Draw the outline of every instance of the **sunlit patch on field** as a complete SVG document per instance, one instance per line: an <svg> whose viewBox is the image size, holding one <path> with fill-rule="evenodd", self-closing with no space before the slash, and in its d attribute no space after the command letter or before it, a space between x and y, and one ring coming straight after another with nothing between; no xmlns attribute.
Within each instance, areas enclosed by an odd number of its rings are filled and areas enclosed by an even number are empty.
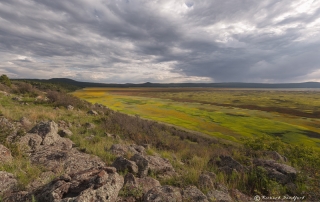
<svg viewBox="0 0 320 202"><path fill-rule="evenodd" d="M133 115L139 115L140 117L154 120L182 127L186 129L200 132L217 137L238 142L244 137L250 137L268 135L275 137L279 137L285 142L297 144L303 144L320 149L320 122L319 120L320 92L286 91L231 90L211 89L192 89L186 88L182 89L132 88L127 89L113 88L87 88L73 93L76 96L93 103L100 103L105 105L114 110Z"/></svg>

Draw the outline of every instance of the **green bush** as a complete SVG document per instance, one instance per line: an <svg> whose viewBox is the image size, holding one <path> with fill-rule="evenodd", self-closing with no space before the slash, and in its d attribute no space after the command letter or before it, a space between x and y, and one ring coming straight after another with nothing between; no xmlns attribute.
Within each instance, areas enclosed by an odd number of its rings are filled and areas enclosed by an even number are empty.
<svg viewBox="0 0 320 202"><path fill-rule="evenodd" d="M11 82L9 78L4 74L0 76L0 83L1 83L7 86L11 87Z"/></svg>

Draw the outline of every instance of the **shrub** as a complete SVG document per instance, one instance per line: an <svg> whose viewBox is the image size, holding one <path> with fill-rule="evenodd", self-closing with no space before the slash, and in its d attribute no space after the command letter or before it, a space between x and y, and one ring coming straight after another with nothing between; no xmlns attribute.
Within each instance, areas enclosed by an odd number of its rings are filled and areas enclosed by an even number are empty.
<svg viewBox="0 0 320 202"><path fill-rule="evenodd" d="M11 82L9 78L4 74L0 76L0 83L1 83L9 87L11 87Z"/></svg>
<svg viewBox="0 0 320 202"><path fill-rule="evenodd" d="M62 106L67 107L68 105L72 105L72 106L85 109L86 107L85 103L78 98L66 93L62 92L53 91L49 91L47 94L48 99L49 97L50 102L54 104L54 105L58 107L58 106Z"/></svg>
<svg viewBox="0 0 320 202"><path fill-rule="evenodd" d="M39 95L40 93L40 91L31 85L31 84L23 82L16 82L13 84L15 84L14 88L14 92L18 94L23 94L28 95L32 97L35 97Z"/></svg>

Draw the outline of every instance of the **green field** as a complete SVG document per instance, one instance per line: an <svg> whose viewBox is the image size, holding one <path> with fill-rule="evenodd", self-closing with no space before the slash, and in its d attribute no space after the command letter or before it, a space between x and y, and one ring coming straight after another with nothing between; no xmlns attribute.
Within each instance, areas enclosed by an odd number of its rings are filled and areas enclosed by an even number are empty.
<svg viewBox="0 0 320 202"><path fill-rule="evenodd" d="M189 130L196 131L216 137L237 142L246 137L260 137L264 135L269 135L275 137L280 137L284 142L296 144L303 144L314 148L320 151L320 92L316 91L289 90L260 90L236 89L193 88L87 88L72 93L78 97L93 103L100 103L110 108L121 112L178 126Z"/></svg>

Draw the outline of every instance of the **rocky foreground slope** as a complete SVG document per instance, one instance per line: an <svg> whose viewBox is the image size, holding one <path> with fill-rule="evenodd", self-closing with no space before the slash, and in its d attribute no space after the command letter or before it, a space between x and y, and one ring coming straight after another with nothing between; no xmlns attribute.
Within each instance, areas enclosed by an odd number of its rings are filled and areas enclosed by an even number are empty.
<svg viewBox="0 0 320 202"><path fill-rule="evenodd" d="M6 113L0 115L0 201L12 202L17 201L49 201L74 201L83 202L100 201L125 202L144 201L148 202L175 201L252 201L255 195L270 196L275 193L284 193L288 197L297 195L299 200L317 201L318 195L312 191L301 192L302 183L300 171L290 165L288 158L273 150L264 150L256 152L252 150L241 150L237 148L206 137L198 137L194 134L171 127L114 112L106 107L98 104L83 110L70 105L57 107L51 105L53 101L43 96L32 99L4 92L0 92L1 109ZM45 111L38 114L33 114L36 118L30 119L31 115L27 118L11 114L19 110L28 110L32 113L34 109ZM26 180L18 173L31 174L33 165L36 169L36 176L31 176ZM27 162L21 166L20 158ZM122 135L117 134L109 131L120 131ZM49 121L48 117L52 117L56 121Z"/></svg>
<svg viewBox="0 0 320 202"><path fill-rule="evenodd" d="M17 137L15 133L7 137L8 141L15 141L17 142L33 164L39 164L45 167L45 171L34 181L29 185L27 190L23 191L16 191L17 181L13 175L9 173L0 171L0 186L1 194L4 196L3 201L53 201L139 201L231 201L235 200L240 201L246 201L251 199L237 190L228 190L223 184L215 184L216 175L211 172L204 172L199 178L199 186L208 190L205 196L197 187L191 186L184 188L162 185L157 180L147 175L151 173L159 178L169 177L177 174L175 170L168 160L156 155L147 155L144 148L150 145L132 145L118 144L112 145L109 151L118 157L115 160L112 165L107 165L99 158L79 151L73 147L73 143L70 139L59 136L66 130L65 126L59 128L58 124L52 121L47 122L41 122L34 126L28 133L21 137ZM293 168L287 165L278 163L274 160L262 160L256 159L255 164L265 167L271 176L281 183L286 184L291 183L296 176L297 171ZM220 156L220 160L213 160L209 162L218 165L220 169L226 172L242 172L248 168L240 164L229 156ZM12 157L9 149L0 144L1 159L2 163L11 161ZM10 123L7 119L2 117L0 120L3 126L15 128L14 124ZM129 153L133 154L129 160L124 157ZM48 176L58 176L51 180L47 178ZM274 152L275 158L283 158ZM118 173L127 173L124 177ZM120 191L125 194L119 196Z"/></svg>

